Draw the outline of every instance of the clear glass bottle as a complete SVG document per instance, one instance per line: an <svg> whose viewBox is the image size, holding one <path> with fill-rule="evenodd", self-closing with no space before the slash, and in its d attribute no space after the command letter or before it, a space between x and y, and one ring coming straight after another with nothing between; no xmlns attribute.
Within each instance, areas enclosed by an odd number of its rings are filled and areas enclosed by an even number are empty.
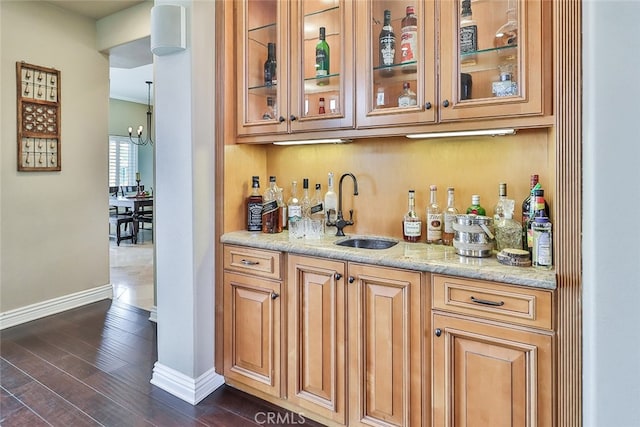
<svg viewBox="0 0 640 427"><path fill-rule="evenodd" d="M309 192L309 179L304 177L303 182L303 194L300 200L301 210L303 220L304 219L309 219L311 216L311 210L310 212L311 204L311 198Z"/></svg>
<svg viewBox="0 0 640 427"><path fill-rule="evenodd" d="M505 24L504 24L496 31L494 41L494 47L499 48L513 46L517 46L518 36L517 6L515 0L509 0L508 4L508 8L506 12L507 19Z"/></svg>
<svg viewBox="0 0 640 427"><path fill-rule="evenodd" d="M311 200L310 213L310 217L305 234L305 238L317 239L322 238L324 234L325 214L323 198L321 191L321 184L316 182L315 189L315 193Z"/></svg>
<svg viewBox="0 0 640 427"><path fill-rule="evenodd" d="M408 209L403 218L403 237L406 242L417 242L420 240L422 231L422 223L419 215L415 209L415 190L409 190L408 195Z"/></svg>
<svg viewBox="0 0 640 427"><path fill-rule="evenodd" d="M288 222L289 235L293 238L300 238L304 236L304 230L302 220L302 208L299 197L298 199L297 181L293 180L291 187L291 195L287 202Z"/></svg>
<svg viewBox="0 0 640 427"><path fill-rule="evenodd" d="M494 222L504 217L504 202L507 197L507 183L499 183L499 191L498 200L494 208L494 215L493 213Z"/></svg>
<svg viewBox="0 0 640 427"><path fill-rule="evenodd" d="M398 99L398 107L404 108L408 107L417 106L417 100L416 93L411 90L409 82L403 82L403 90Z"/></svg>
<svg viewBox="0 0 640 427"><path fill-rule="evenodd" d="M267 86L271 86L277 84L276 67L276 48L275 43L267 43L268 55L264 65L264 84Z"/></svg>
<svg viewBox="0 0 640 427"><path fill-rule="evenodd" d="M395 48L396 40L391 23L391 14L390 10L384 10L384 20L382 29L379 35L379 66L381 75L386 76L392 76L394 73L393 65L395 64Z"/></svg>
<svg viewBox="0 0 640 427"><path fill-rule="evenodd" d="M333 172L328 172L328 187L327 191L324 196L324 206L327 223L335 224L337 213L338 199L337 194L334 190L334 176ZM335 226L329 226L327 225L325 229L327 234L335 235L336 231Z"/></svg>
<svg viewBox="0 0 640 427"><path fill-rule="evenodd" d="M476 194L474 194L473 196L472 194L472 199L471 206L468 207L466 211L467 214L483 216L486 216L486 212L485 208L480 205L480 196Z"/></svg>
<svg viewBox="0 0 640 427"><path fill-rule="evenodd" d="M272 120L276 118L275 101L276 100L272 97L267 97L267 106L265 111L263 114L262 119L265 120Z"/></svg>
<svg viewBox="0 0 640 427"><path fill-rule="evenodd" d="M401 26L401 57L402 71L409 73L416 72L417 68L418 40L418 22L414 6L406 6L406 16L402 19Z"/></svg>
<svg viewBox="0 0 640 427"><path fill-rule="evenodd" d="M443 216L441 208L437 201L437 185L430 185L430 202L426 209L427 239L427 243L431 243L433 244L442 242L442 230Z"/></svg>
<svg viewBox="0 0 640 427"><path fill-rule="evenodd" d="M259 176L252 176L252 191L246 200L247 224L247 231L262 231L262 202L263 204L262 196L259 192L260 185L259 184Z"/></svg>
<svg viewBox="0 0 640 427"><path fill-rule="evenodd" d="M270 176L269 180L270 184L263 195L262 212L262 233L278 233L282 232L281 215L276 197L277 191L276 180L276 176Z"/></svg>
<svg viewBox="0 0 640 427"><path fill-rule="evenodd" d="M522 240L521 225L513 219L513 215L515 207L515 200L511 199L503 199L503 216L498 218L494 218L495 238L498 252L506 248L515 249L522 249Z"/></svg>
<svg viewBox="0 0 640 427"><path fill-rule="evenodd" d="M471 6L471 0L462 0L462 9L460 19L460 46L461 64L466 65L476 64L476 52L478 49L478 30L476 21L473 18Z"/></svg>
<svg viewBox="0 0 640 427"><path fill-rule="evenodd" d="M326 39L325 27L319 27L319 40L316 46L316 60L315 67L317 81L317 85L328 85L328 76L330 73L330 49Z"/></svg>
<svg viewBox="0 0 640 427"><path fill-rule="evenodd" d="M447 190L448 195L447 200L447 206L443 214L444 222L443 226L442 239L443 244L449 246L453 245L453 241L455 233L455 231L453 228L453 224L456 220L456 216L459 213L455 205L454 187L449 187Z"/></svg>

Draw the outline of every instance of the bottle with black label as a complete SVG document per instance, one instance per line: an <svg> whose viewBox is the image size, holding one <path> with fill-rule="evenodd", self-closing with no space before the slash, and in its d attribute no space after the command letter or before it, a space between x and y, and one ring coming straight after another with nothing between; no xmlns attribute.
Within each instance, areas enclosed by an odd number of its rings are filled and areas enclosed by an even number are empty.
<svg viewBox="0 0 640 427"><path fill-rule="evenodd" d="M268 56L265 62L264 67L264 84L267 86L271 86L277 84L276 67L276 48L275 43L268 43L267 47L268 51Z"/></svg>
<svg viewBox="0 0 640 427"><path fill-rule="evenodd" d="M460 45L461 65L474 64L476 61L476 52L478 49L478 30L476 21L472 18L471 1L469 0L462 0L462 9L460 21Z"/></svg>
<svg viewBox="0 0 640 427"><path fill-rule="evenodd" d="M396 40L391 23L391 14L390 10L384 10L384 21L382 29L379 35L379 63L381 76L391 76L395 73L392 67L395 63L395 50Z"/></svg>
<svg viewBox="0 0 640 427"><path fill-rule="evenodd" d="M247 231L262 231L262 208L263 198L259 191L259 176L252 176L252 192L246 200L247 224Z"/></svg>
<svg viewBox="0 0 640 427"><path fill-rule="evenodd" d="M263 197L262 212L262 233L278 233L282 232L281 215L277 197L276 176L270 176L270 185L265 192Z"/></svg>

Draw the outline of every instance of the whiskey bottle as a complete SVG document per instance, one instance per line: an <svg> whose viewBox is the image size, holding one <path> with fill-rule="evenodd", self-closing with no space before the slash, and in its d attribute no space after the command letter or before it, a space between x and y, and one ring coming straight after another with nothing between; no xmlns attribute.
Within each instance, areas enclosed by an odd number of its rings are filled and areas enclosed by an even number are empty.
<svg viewBox="0 0 640 427"><path fill-rule="evenodd" d="M403 82L403 90L398 99L398 107L403 108L411 107L417 105L417 100L416 93L411 90L409 82Z"/></svg>
<svg viewBox="0 0 640 427"><path fill-rule="evenodd" d="M474 64L476 61L476 52L478 49L478 35L477 22L472 18L471 0L462 0L462 9L460 23L460 46L461 64Z"/></svg>
<svg viewBox="0 0 640 427"><path fill-rule="evenodd" d="M443 215L440 206L437 202L437 185L430 185L430 202L426 210L427 238L427 243L442 243L442 229Z"/></svg>
<svg viewBox="0 0 640 427"><path fill-rule="evenodd" d="M262 207L263 199L259 192L259 176L252 176L252 192L246 200L247 224L247 231L262 231Z"/></svg>
<svg viewBox="0 0 640 427"><path fill-rule="evenodd" d="M328 76L330 73L330 51L328 43L326 41L325 27L319 27L319 40L316 46L316 65L315 63L316 71L317 85L328 85Z"/></svg>
<svg viewBox="0 0 640 427"><path fill-rule="evenodd" d="M444 222L443 226L442 239L444 245L452 246L455 232L453 228L453 224L456 220L456 218L458 211L455 205L454 187L449 187L447 190L448 194L447 201L447 206L443 214Z"/></svg>
<svg viewBox="0 0 640 427"><path fill-rule="evenodd" d="M396 41L391 22L391 14L390 10L384 10L384 20L382 29L379 35L379 66L381 75L386 76L391 76L395 73L392 67L395 63L395 49Z"/></svg>
<svg viewBox="0 0 640 427"><path fill-rule="evenodd" d="M406 242L417 242L421 239L422 225L421 220L415 208L415 190L409 190L408 195L408 210L403 219L403 237Z"/></svg>
<svg viewBox="0 0 640 427"><path fill-rule="evenodd" d="M530 191L527 196L522 203L522 242L524 251L529 249L528 238L528 229L527 225L531 216L532 216L533 210L532 201L534 201L534 189L540 189L541 185L539 183L539 175L533 173L530 178ZM547 212L549 212L549 207L545 200L545 207Z"/></svg>
<svg viewBox="0 0 640 427"><path fill-rule="evenodd" d="M417 18L415 14L415 10L413 6L406 6L406 16L402 19L401 26L401 56L402 72L415 72L417 68L418 38L418 33Z"/></svg>
<svg viewBox="0 0 640 427"><path fill-rule="evenodd" d="M276 67L276 60L275 43L268 43L267 47L268 51L268 55L264 65L264 84L267 86L271 86L277 84Z"/></svg>
<svg viewBox="0 0 640 427"><path fill-rule="evenodd" d="M328 172L328 187L327 191L324 196L324 207L327 223L335 224L336 219L337 215L337 210L338 200L337 195L334 190L334 176L333 172ZM336 232L335 225L332 226L326 225L326 234L330 234L335 235Z"/></svg>
<svg viewBox="0 0 640 427"><path fill-rule="evenodd" d="M271 175L269 179L271 185L266 190L263 196L262 211L262 233L278 233L282 232L281 215L276 194L277 196L276 177Z"/></svg>

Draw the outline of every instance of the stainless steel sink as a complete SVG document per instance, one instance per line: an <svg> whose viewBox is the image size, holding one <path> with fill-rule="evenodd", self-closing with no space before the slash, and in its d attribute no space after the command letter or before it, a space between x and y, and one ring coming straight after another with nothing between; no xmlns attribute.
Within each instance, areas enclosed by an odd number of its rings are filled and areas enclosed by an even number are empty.
<svg viewBox="0 0 640 427"><path fill-rule="evenodd" d="M341 246L357 248L372 249L386 249L392 247L398 243L398 240L378 238L357 237L336 241L335 244Z"/></svg>

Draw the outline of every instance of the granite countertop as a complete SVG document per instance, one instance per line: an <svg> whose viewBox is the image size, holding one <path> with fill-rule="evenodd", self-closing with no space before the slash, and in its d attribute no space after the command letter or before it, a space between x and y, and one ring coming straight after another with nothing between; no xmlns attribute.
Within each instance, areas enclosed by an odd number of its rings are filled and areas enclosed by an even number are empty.
<svg viewBox="0 0 640 427"><path fill-rule="evenodd" d="M494 256L485 258L464 257L456 254L454 247L421 243L409 243L399 240L399 244L387 249L363 249L339 246L333 243L346 237L326 236L319 240L301 239L290 239L287 231L276 234L269 234L257 232L237 231L223 234L221 243L231 244L298 254L412 270L451 275L474 279L490 280L505 283L547 289L556 289L556 278L554 270L547 270L530 267L520 267L501 265ZM388 237L349 235L347 237L378 237L389 239Z"/></svg>

